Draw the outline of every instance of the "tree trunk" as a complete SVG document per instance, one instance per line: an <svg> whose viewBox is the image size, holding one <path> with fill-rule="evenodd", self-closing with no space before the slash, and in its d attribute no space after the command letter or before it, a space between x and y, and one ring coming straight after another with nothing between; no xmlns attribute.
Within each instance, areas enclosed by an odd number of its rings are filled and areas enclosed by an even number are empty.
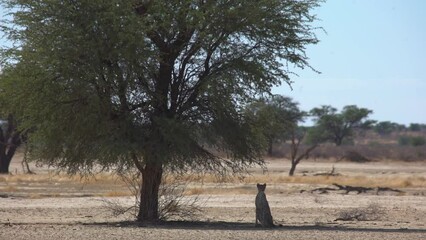
<svg viewBox="0 0 426 240"><path fill-rule="evenodd" d="M293 176L297 165L299 164L302 159L307 157L308 155L309 157L310 152L314 150L318 145L319 144L316 144L308 148L304 153L297 157L296 155L297 151L297 149L299 145L292 145L295 146L295 147L292 154L291 167L289 172L289 176Z"/></svg>
<svg viewBox="0 0 426 240"><path fill-rule="evenodd" d="M20 139L17 137L13 137L11 141L13 141L12 142L9 147L3 146L0 147L0 152L1 150L0 157L0 174L5 174L9 173L9 167L13 157L15 154L16 150L21 143Z"/></svg>
<svg viewBox="0 0 426 240"><path fill-rule="evenodd" d="M9 173L9 169L10 161L7 160L6 157L0 157L0 174L7 174Z"/></svg>
<svg viewBox="0 0 426 240"><path fill-rule="evenodd" d="M9 168L12 158L13 157L16 150L17 146L12 146L8 149L6 150L4 147L0 148L1 151L6 151L8 152L1 152L0 155L0 174L8 174L9 172Z"/></svg>
<svg viewBox="0 0 426 240"><path fill-rule="evenodd" d="M336 137L335 141L335 145L337 146L341 146L343 142L343 137Z"/></svg>
<svg viewBox="0 0 426 240"><path fill-rule="evenodd" d="M9 140L5 138L3 134L3 130L0 126L0 174L5 174L9 173L9 169L10 161L8 161L6 151L7 153L7 140Z"/></svg>
<svg viewBox="0 0 426 240"><path fill-rule="evenodd" d="M154 223L159 221L159 188L161 183L163 170L161 163L148 162L142 172L142 184L140 200L139 212L136 220L143 222Z"/></svg>
<svg viewBox="0 0 426 240"><path fill-rule="evenodd" d="M291 167L289 172L289 176L293 176L297 165L297 163L292 161Z"/></svg>
<svg viewBox="0 0 426 240"><path fill-rule="evenodd" d="M0 125L0 174L9 174L9 169L10 163L18 147L22 142L20 134L17 130L15 121L12 114L8 116L7 128L5 129Z"/></svg>
<svg viewBox="0 0 426 240"><path fill-rule="evenodd" d="M274 140L270 139L268 145L268 156L272 157L273 153L273 141Z"/></svg>

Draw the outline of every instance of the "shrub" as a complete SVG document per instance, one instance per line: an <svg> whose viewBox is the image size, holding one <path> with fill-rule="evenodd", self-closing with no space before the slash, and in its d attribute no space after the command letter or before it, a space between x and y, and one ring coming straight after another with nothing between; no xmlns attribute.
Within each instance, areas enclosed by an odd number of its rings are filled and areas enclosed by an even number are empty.
<svg viewBox="0 0 426 240"><path fill-rule="evenodd" d="M338 216L338 218L334 221L355 221L353 220L362 221L373 221L381 219L381 218L385 213L384 209L376 203L372 203L365 207L346 210L341 211Z"/></svg>
<svg viewBox="0 0 426 240"><path fill-rule="evenodd" d="M183 178L181 179L177 176L165 173L163 176L159 191L159 220L173 220L177 219L184 220L192 220L200 214L201 214L202 210L200 206L200 200L196 193L195 196L185 196L185 191L188 184L188 180ZM105 207L110 210L113 216L123 215L130 212L130 217L137 217L140 204L140 193L141 185L139 172L130 171L126 173L119 174L119 176L126 184L130 192L135 198L135 202L133 206L125 206L118 200L113 199L113 200L104 199Z"/></svg>
<svg viewBox="0 0 426 240"><path fill-rule="evenodd" d="M426 140L424 137L420 136L411 137L409 136L400 136L398 140L399 145L404 146L409 146L407 145L416 146L422 146L426 144Z"/></svg>
<svg viewBox="0 0 426 240"><path fill-rule="evenodd" d="M421 129L421 124L415 123L411 123L409 126L409 130L412 131L420 131Z"/></svg>
<svg viewBox="0 0 426 240"><path fill-rule="evenodd" d="M414 146L422 146L426 144L426 141L424 137L418 136L416 137L412 137L411 140L411 145Z"/></svg>
<svg viewBox="0 0 426 240"><path fill-rule="evenodd" d="M398 139L398 144L402 146L408 146L410 143L410 137L406 136L400 136Z"/></svg>

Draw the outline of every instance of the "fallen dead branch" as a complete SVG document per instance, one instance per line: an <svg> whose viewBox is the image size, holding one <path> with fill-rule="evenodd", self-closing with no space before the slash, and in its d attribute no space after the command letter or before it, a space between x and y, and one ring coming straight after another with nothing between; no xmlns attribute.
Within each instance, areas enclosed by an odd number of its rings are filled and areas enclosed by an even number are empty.
<svg viewBox="0 0 426 240"><path fill-rule="evenodd" d="M341 176L341 174L340 173L336 173L335 170L335 168L333 164L331 171L329 172L321 173L317 173L313 175L316 176Z"/></svg>
<svg viewBox="0 0 426 240"><path fill-rule="evenodd" d="M335 183L331 184L337 188L326 187L318 188L308 191L311 193L327 194L331 191L345 191L344 195L345 194L349 194L351 192L356 192L357 194L366 193L368 192L366 191L371 191L375 190L377 195L381 192L391 191L392 192L400 193L404 192L400 190L387 187L378 187L374 188L368 187L354 186L344 185L340 185ZM300 193L306 192L306 190L301 190Z"/></svg>
<svg viewBox="0 0 426 240"><path fill-rule="evenodd" d="M365 187L353 186L345 185L341 185L334 183L333 184L331 184L337 187L338 187L337 191L343 190L346 191L346 195L347 194L351 192L357 192L357 194L364 193L366 193L368 191L373 190L373 188Z"/></svg>

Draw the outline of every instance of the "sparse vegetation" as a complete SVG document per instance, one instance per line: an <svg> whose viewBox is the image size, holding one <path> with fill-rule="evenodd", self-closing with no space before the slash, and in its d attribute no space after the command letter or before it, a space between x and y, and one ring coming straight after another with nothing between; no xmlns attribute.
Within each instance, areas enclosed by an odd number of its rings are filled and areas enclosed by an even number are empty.
<svg viewBox="0 0 426 240"><path fill-rule="evenodd" d="M399 145L404 146L410 146L410 145L415 147L420 146L422 146L426 144L426 140L425 137L421 136L400 136L398 139L398 141Z"/></svg>
<svg viewBox="0 0 426 240"><path fill-rule="evenodd" d="M374 221L379 220L384 217L385 213L384 209L379 205L376 203L372 203L367 206L353 209L344 210L340 212L339 211L338 217L334 220L337 221Z"/></svg>
<svg viewBox="0 0 426 240"><path fill-rule="evenodd" d="M189 183L187 179L185 180L176 176L165 174L159 189L159 212L160 220L191 220L202 212L198 195L202 192L191 191L191 197L188 197L187 187ZM123 206L123 204L116 200L106 199L103 200L107 209L109 209L114 216L125 214L130 212L133 217L136 217L139 212L140 200L140 194L141 188L139 172L127 172L119 175L121 180L126 183L130 193L134 197L135 201L133 206ZM107 193L104 197L115 197L115 195L110 195ZM118 192L119 195L124 192Z"/></svg>
<svg viewBox="0 0 426 240"><path fill-rule="evenodd" d="M168 176L168 180L165 180L165 184L171 184L176 181L186 183L183 195L192 195L231 192L250 193L251 188L246 189L242 186L236 186L229 188L223 184L243 184L252 185L261 182L266 182L272 184L290 183L305 184L315 184L330 185L334 183L342 185L346 185L368 187L375 187L404 188L408 187L417 188L426 188L426 177L418 176L357 176L337 175L338 170L335 170L334 176L329 175L317 176L312 175L302 176L287 176L280 173L254 174L242 178L237 176L229 177L224 180L218 181L217 176L209 174L201 176L193 174L182 176L176 179L172 176ZM114 174L102 174L96 175L92 178L84 178L77 176L71 178L65 175L58 175L38 174L36 175L18 175L4 176L0 179L0 183L9 184L18 184L22 185L33 184L47 186L54 184L58 185L61 184L74 186L75 185L81 185L85 188L95 187L105 185L112 185L121 188L130 186ZM205 184L216 184L221 185L221 188L210 189L205 187ZM107 189L99 196L103 196L112 190ZM129 196L134 196L134 191L129 189ZM116 190L123 193L128 191Z"/></svg>

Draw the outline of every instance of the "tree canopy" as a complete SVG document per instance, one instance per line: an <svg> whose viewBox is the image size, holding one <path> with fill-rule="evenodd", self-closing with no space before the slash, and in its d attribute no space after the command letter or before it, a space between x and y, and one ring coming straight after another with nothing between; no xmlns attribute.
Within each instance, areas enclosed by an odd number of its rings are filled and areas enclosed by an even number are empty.
<svg viewBox="0 0 426 240"><path fill-rule="evenodd" d="M383 121L379 122L374 125L374 129L378 134L383 135L388 135L395 131L399 131L397 130L401 129L401 125L393 122L387 121ZM404 127L403 125L402 127Z"/></svg>
<svg viewBox="0 0 426 240"><path fill-rule="evenodd" d="M263 163L260 156L263 148L252 136L251 126L242 113L245 106L257 96L270 92L271 88L284 82L290 83L288 64L301 68L310 67L305 51L306 45L318 43L312 24L316 19L311 10L319 5L320 0L233 0L217 1L163 0L103 1L99 0L57 1L1 0L14 17L2 25L8 39L14 42L14 47L2 51L3 72L0 77L1 94L8 102L7 106L13 107L22 129L35 129L29 137L30 157L65 169L70 172L89 171L98 164L106 168L114 167L120 170L135 166L141 171L143 180L139 221L153 221L158 219L158 188L164 168L185 172L188 168L221 169L226 166L236 170L254 163ZM227 154L227 158L220 158L209 150L216 149Z"/></svg>
<svg viewBox="0 0 426 240"><path fill-rule="evenodd" d="M340 113L337 112L337 109L330 106L322 106L319 108L315 108L310 111L310 114L314 117L315 127L310 132L310 141L318 142L325 141L330 141L336 144L336 146L340 146L345 140L349 140L353 137L355 129L366 129L371 127L376 121L368 120L367 118L373 111L365 108L359 108L355 105L349 105L344 107Z"/></svg>
<svg viewBox="0 0 426 240"><path fill-rule="evenodd" d="M297 102L295 102L289 97L278 95L274 95L267 98L262 98L247 106L246 113L264 137L267 143L268 149L268 154L272 156L273 144L277 142L288 140L293 131L293 129L297 127L299 122L302 121L306 113L300 110Z"/></svg>

